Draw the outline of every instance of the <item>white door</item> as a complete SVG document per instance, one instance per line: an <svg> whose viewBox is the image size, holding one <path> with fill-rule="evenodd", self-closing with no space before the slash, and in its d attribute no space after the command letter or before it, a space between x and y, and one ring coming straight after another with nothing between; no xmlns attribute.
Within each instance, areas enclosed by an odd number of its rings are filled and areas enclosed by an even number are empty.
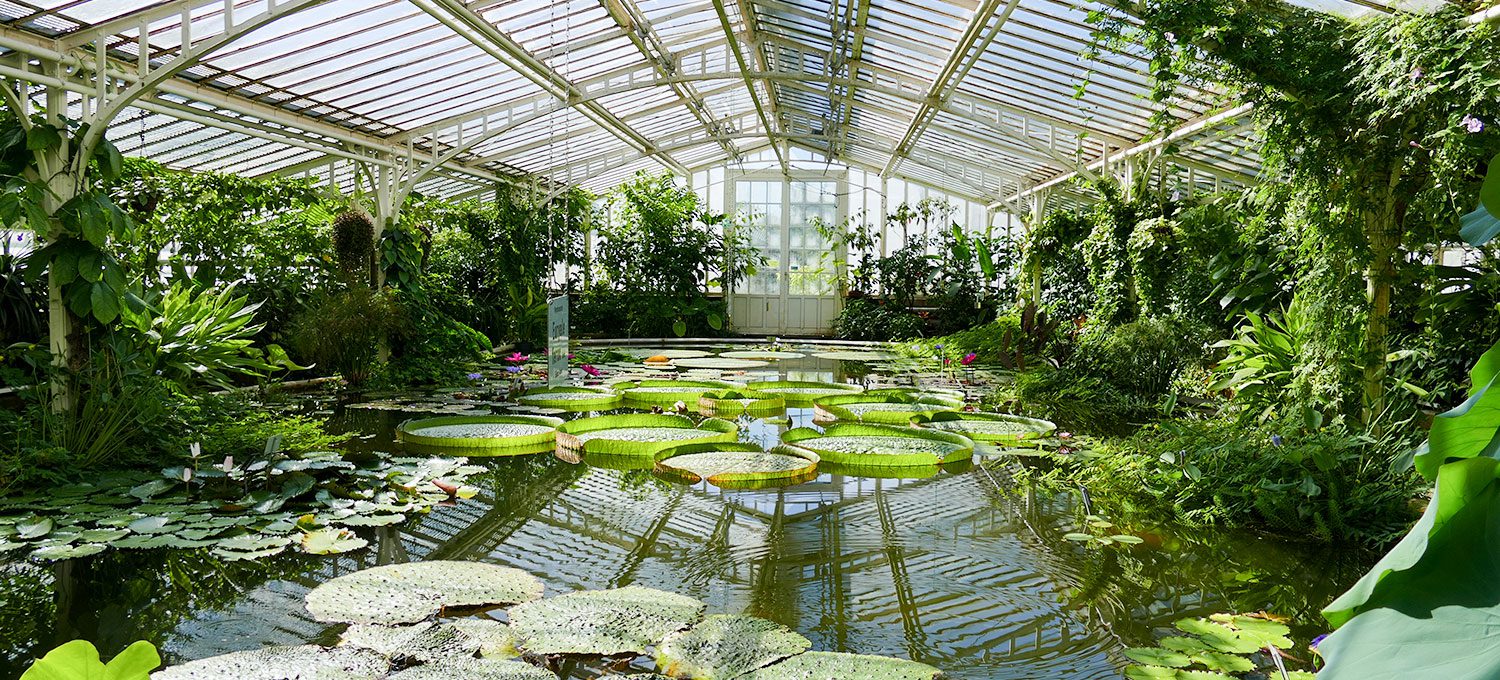
<svg viewBox="0 0 1500 680"><path fill-rule="evenodd" d="M768 258L767 265L743 283L729 303L732 319L738 332L756 335L822 335L831 332L832 322L839 310L833 269L838 258L832 247L817 231L813 221L815 217L834 224L842 217L838 180L830 179L769 179L739 179L734 182L733 198L737 211L753 217L749 241Z"/></svg>

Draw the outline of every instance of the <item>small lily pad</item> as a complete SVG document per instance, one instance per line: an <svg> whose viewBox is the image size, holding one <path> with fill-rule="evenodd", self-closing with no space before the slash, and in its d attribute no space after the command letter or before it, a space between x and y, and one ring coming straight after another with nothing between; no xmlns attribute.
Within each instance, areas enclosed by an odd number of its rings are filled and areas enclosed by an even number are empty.
<svg viewBox="0 0 1500 680"><path fill-rule="evenodd" d="M16 537L23 539L33 539L42 537L50 533L54 527L54 523L52 519L45 517L34 517L16 522L15 527L17 532Z"/></svg>
<svg viewBox="0 0 1500 680"><path fill-rule="evenodd" d="M319 555L340 554L364 548L369 544L367 540L358 536L346 529L321 529L304 534L301 543L301 547L304 552Z"/></svg>
<svg viewBox="0 0 1500 680"><path fill-rule="evenodd" d="M1183 653L1165 649L1155 648L1132 648L1124 650L1125 656L1138 663L1147 665L1171 667L1175 668L1186 667L1192 663L1192 659Z"/></svg>

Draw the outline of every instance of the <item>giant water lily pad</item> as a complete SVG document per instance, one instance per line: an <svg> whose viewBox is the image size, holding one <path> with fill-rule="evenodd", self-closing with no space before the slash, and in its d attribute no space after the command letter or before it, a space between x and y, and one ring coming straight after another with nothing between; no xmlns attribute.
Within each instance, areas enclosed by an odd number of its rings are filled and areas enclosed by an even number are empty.
<svg viewBox="0 0 1500 680"><path fill-rule="evenodd" d="M768 452L754 444L729 442L724 443L695 444L670 448L657 454L657 468L692 483L704 480L723 488L743 488L803 481L815 476L819 460L817 455L809 451L780 446Z"/></svg>
<svg viewBox="0 0 1500 680"><path fill-rule="evenodd" d="M732 382L715 380L649 380L644 380L613 383L612 387L623 395L626 400L639 404L656 405L665 405L680 401L687 403L693 403L703 394L710 391L743 388L743 386Z"/></svg>
<svg viewBox="0 0 1500 680"><path fill-rule="evenodd" d="M621 348L617 351L627 355L642 359L657 356L673 359L699 358L713 356L711 352L701 350L681 349L635 348Z"/></svg>
<svg viewBox="0 0 1500 680"><path fill-rule="evenodd" d="M389 668L389 661L385 656L373 650L356 647L325 648L313 645L299 646L284 646L232 653L203 659L167 668L151 675L152 680L271 680L334 678L342 680L381 678Z"/></svg>
<svg viewBox="0 0 1500 680"><path fill-rule="evenodd" d="M972 455L974 446L973 441L957 434L902 427L858 423L838 422L827 426L822 433L812 428L801 427L788 430L782 437L784 443L816 452L821 460L840 465L889 466L903 467L916 466L933 466L969 459Z"/></svg>
<svg viewBox="0 0 1500 680"><path fill-rule="evenodd" d="M911 422L921 428L958 433L975 441L990 442L1010 442L1044 437L1056 430L1056 425L1048 421L1007 414L970 412L942 412L924 416L914 417Z"/></svg>
<svg viewBox="0 0 1500 680"><path fill-rule="evenodd" d="M810 407L815 399L827 396L855 394L862 392L863 388L857 385L827 382L784 380L771 380L769 381L754 381L746 384L748 388L756 391L782 396L788 406L797 407Z"/></svg>
<svg viewBox="0 0 1500 680"><path fill-rule="evenodd" d="M606 410L618 407L623 397L612 390L604 388L560 386L561 387L531 389L516 398L517 403L533 406L563 409L572 411Z"/></svg>
<svg viewBox="0 0 1500 680"><path fill-rule="evenodd" d="M743 616L713 615L686 631L670 634L656 647L655 658L660 669L666 675L697 680L727 680L758 669L790 656L804 652L812 645L808 639L777 623L757 617Z"/></svg>
<svg viewBox="0 0 1500 680"><path fill-rule="evenodd" d="M925 664L897 658L841 653L811 651L797 655L770 666L759 669L744 677L750 680L845 680L856 678L863 680L932 680L943 676L939 669Z"/></svg>
<svg viewBox="0 0 1500 680"><path fill-rule="evenodd" d="M562 423L560 419L541 416L513 415L492 415L488 416L459 416L432 418L404 422L396 429L399 441L430 447L462 447L466 452L478 449L492 449L502 452L507 449L525 448L552 442L555 437L556 427Z"/></svg>
<svg viewBox="0 0 1500 680"><path fill-rule="evenodd" d="M710 418L697 423L685 416L665 414L620 414L578 419L565 423L558 429L557 444L561 449L595 454L650 456L666 448L695 443L730 442L737 440L737 426L731 422Z"/></svg>
<svg viewBox="0 0 1500 680"><path fill-rule="evenodd" d="M375 567L336 578L314 588L306 597L306 606L318 621L332 623L406 624L429 619L446 608L513 604L535 600L541 597L544 586L537 578L521 570L477 562L447 561L431 561Z"/></svg>
<svg viewBox="0 0 1500 680"><path fill-rule="evenodd" d="M700 413L711 416L729 416L745 413L761 416L771 415L781 411L786 407L786 402L782 396L746 389L738 390L717 390L705 392L697 399L697 407Z"/></svg>
<svg viewBox="0 0 1500 680"><path fill-rule="evenodd" d="M831 360L868 362L889 360L898 358L897 354L886 351L874 350L870 351L850 350L819 352L813 354L814 357Z"/></svg>
<svg viewBox="0 0 1500 680"><path fill-rule="evenodd" d="M538 654L590 654L609 655L644 652L668 634L685 629L701 619L705 605L696 599L668 592L636 586L629 586L618 589L576 592L513 607L509 613L512 630L519 640L521 649Z"/></svg>
<svg viewBox="0 0 1500 680"><path fill-rule="evenodd" d="M557 675L551 671L520 661L462 658L451 658L440 662L418 666L390 675L387 680L557 680Z"/></svg>
<svg viewBox="0 0 1500 680"><path fill-rule="evenodd" d="M815 419L821 421L837 420L906 425L915 417L929 417L942 411L956 411L964 406L961 400L939 396L923 396L897 392L886 392L875 394L835 395L814 399Z"/></svg>
<svg viewBox="0 0 1500 680"><path fill-rule="evenodd" d="M791 351L752 350L721 351L720 357L736 359L767 360L778 360L804 358L806 355L802 353Z"/></svg>
<svg viewBox="0 0 1500 680"><path fill-rule="evenodd" d="M689 358L677 359L673 362L678 368L701 369L738 370L762 367L768 365L768 361L756 359L730 358L721 356L717 357Z"/></svg>

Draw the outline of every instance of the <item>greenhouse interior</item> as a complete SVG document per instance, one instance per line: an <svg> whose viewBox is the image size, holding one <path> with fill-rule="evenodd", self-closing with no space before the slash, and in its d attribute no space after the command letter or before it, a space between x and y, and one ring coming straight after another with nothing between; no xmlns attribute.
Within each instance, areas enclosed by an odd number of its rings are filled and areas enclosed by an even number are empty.
<svg viewBox="0 0 1500 680"><path fill-rule="evenodd" d="M1493 0L0 0L0 676L30 680L548 680L602 678L740 680L1493 680L1500 677L1500 70L1500 6Z"/></svg>

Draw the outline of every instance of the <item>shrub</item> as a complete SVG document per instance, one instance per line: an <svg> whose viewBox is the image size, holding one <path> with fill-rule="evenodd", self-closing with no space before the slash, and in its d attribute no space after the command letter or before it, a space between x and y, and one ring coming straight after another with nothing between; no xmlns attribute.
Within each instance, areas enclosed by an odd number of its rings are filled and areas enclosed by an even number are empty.
<svg viewBox="0 0 1500 680"><path fill-rule="evenodd" d="M1148 397L1165 395L1180 372L1204 363L1208 344L1214 334L1213 330L1204 324L1179 317L1143 319L1111 328L1099 328L1083 335L1069 363L1079 373L1096 376L1127 392Z"/></svg>
<svg viewBox="0 0 1500 680"><path fill-rule="evenodd" d="M181 456L187 453L192 443L199 443L206 461L218 461L229 455L241 460L263 453L268 438L281 436L280 450L292 454L326 450L344 440L345 436L326 433L320 421L303 416L278 413L244 393L221 395L207 395L181 400L174 404L168 425L171 436L166 445L168 455Z"/></svg>
<svg viewBox="0 0 1500 680"><path fill-rule="evenodd" d="M1409 503L1421 486L1414 473L1392 473L1382 457L1372 454L1375 443L1366 437L1335 426L1318 430L1278 423L1249 427L1226 417L1207 421L1175 420L1149 426L1129 438L1106 443L1095 457L1080 457L1074 474L1098 498L1116 498L1138 512L1189 524L1257 527L1322 540L1385 543L1401 533L1413 517Z"/></svg>
<svg viewBox="0 0 1500 680"><path fill-rule="evenodd" d="M424 298L418 296L402 295L399 300L403 315L409 325L392 342L392 358L381 376L389 382L400 385L438 383L459 377L473 363L493 347L484 334L448 316Z"/></svg>
<svg viewBox="0 0 1500 680"><path fill-rule="evenodd" d="M846 300L844 307L834 322L834 331L838 338L853 340L885 341L920 337L925 332L925 323L922 318L903 309L897 308L869 298L852 298Z"/></svg>
<svg viewBox="0 0 1500 680"><path fill-rule="evenodd" d="M1038 368L1017 375L1014 386L1014 397L1023 414L1055 421L1061 427L1097 433L1120 434L1159 415L1158 397L1142 395L1096 376L1080 372L1072 367L1056 368L1043 364Z"/></svg>
<svg viewBox="0 0 1500 680"><path fill-rule="evenodd" d="M302 360L312 362L326 372L331 371L340 374L351 384L360 384L370 377L379 362L382 347L408 328L404 313L391 291L375 291L362 286L354 286L332 294L323 293L291 324L292 345Z"/></svg>

